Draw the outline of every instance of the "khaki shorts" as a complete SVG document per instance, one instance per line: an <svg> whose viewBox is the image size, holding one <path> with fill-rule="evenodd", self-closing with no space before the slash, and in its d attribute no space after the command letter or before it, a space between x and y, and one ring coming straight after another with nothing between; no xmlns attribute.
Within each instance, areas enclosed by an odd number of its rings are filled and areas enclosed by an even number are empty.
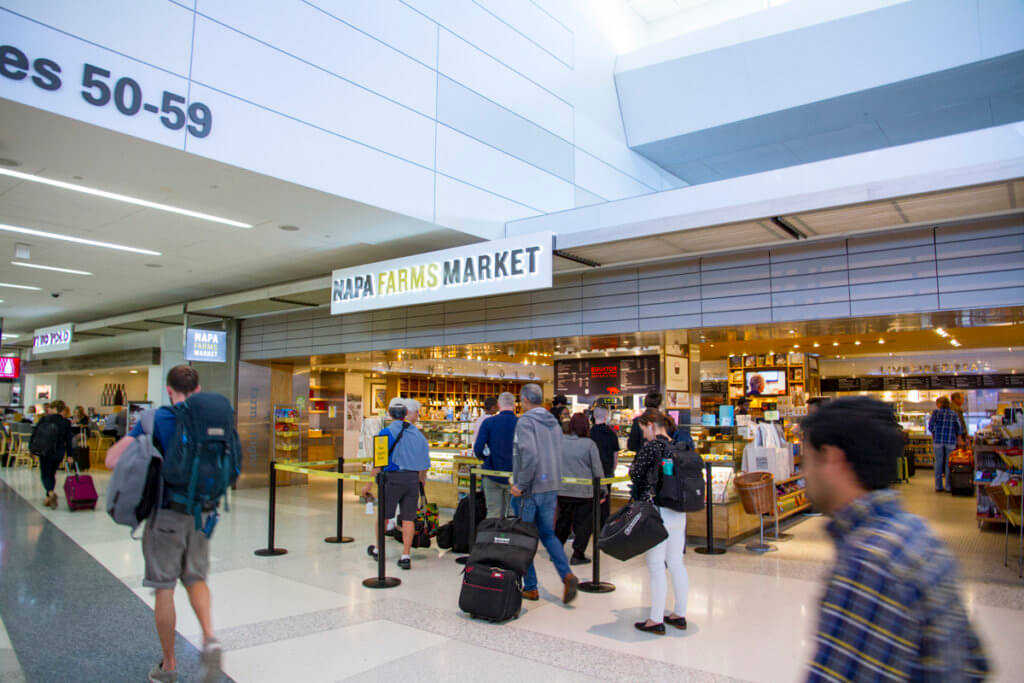
<svg viewBox="0 0 1024 683"><path fill-rule="evenodd" d="M185 586L206 580L209 568L209 539L200 530L196 530L194 517L167 509L160 509L154 519L147 521L142 538L142 546L145 565L144 586L157 589L173 589L179 579Z"/></svg>

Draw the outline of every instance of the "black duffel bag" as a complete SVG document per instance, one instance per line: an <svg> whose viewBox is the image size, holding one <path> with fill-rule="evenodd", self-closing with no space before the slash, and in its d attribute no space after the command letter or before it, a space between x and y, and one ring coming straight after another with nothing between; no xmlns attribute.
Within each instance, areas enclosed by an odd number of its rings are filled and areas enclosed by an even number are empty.
<svg viewBox="0 0 1024 683"><path fill-rule="evenodd" d="M598 544L600 550L617 559L624 561L646 552L669 537L659 512L652 502L631 500L622 508L610 517L601 529Z"/></svg>
<svg viewBox="0 0 1024 683"><path fill-rule="evenodd" d="M488 518L480 522L477 528L475 543L471 549L467 564L480 565L487 567L499 567L514 571L520 576L525 576L537 551L539 540L539 534L535 525L516 518Z"/></svg>

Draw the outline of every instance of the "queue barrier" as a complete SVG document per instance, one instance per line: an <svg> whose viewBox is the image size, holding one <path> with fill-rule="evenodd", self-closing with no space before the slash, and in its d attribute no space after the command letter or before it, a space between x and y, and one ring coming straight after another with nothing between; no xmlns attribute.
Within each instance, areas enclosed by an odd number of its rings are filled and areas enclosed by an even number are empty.
<svg viewBox="0 0 1024 683"><path fill-rule="evenodd" d="M592 581L580 582L579 590L591 593L606 593L615 590L615 585L600 580L600 551L598 545L598 541L602 524L600 507L602 487L631 480L627 475L620 477L594 478L582 478L562 477L561 482L566 484L587 485L592 487L592 517L593 523L592 534ZM470 468L470 509L475 511L475 504L476 475L485 476L512 477L512 472L488 470L482 468ZM475 542L476 530L475 525L471 532L470 546ZM468 556L456 558L457 563L465 564Z"/></svg>

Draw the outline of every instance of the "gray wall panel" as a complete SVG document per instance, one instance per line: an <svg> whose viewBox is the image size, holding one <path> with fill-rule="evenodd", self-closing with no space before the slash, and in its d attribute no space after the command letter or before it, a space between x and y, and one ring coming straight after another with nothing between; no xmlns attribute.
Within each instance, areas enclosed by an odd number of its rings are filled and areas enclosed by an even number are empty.
<svg viewBox="0 0 1024 683"><path fill-rule="evenodd" d="M574 180L574 150L571 144L522 117L508 110L443 76L439 76L437 86L437 118L441 122L476 139L570 182Z"/></svg>
<svg viewBox="0 0 1024 683"><path fill-rule="evenodd" d="M941 310L1024 305L1024 225L1017 217L993 219L977 226L930 228L803 244L797 243L780 248L606 271L600 269L556 277L554 289L330 317L326 309L295 311L241 321L240 338L242 360L303 355L314 348L318 353L386 348L429 346L446 343L501 342L560 336L763 323ZM936 242L942 258L936 261Z"/></svg>

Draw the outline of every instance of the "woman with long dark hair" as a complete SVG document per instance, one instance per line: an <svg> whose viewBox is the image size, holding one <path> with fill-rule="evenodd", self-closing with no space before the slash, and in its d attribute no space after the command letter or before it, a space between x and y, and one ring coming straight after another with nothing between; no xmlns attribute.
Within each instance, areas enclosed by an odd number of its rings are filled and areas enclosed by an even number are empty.
<svg viewBox="0 0 1024 683"><path fill-rule="evenodd" d="M555 531L556 538L564 545L571 531L575 534L570 565L586 564L591 561L584 555L593 529L593 485L571 484L562 484L558 497ZM565 429L560 464L561 476L571 478L590 479L602 477L604 472L597 445L590 437L589 421L583 413L577 413L570 418Z"/></svg>
<svg viewBox="0 0 1024 683"><path fill-rule="evenodd" d="M688 577L682 558L685 544L685 513L662 506L658 508L669 537L649 550L645 555L651 582L651 607L648 620L634 624L638 630L664 636L666 623L683 631L687 627L685 615L687 607ZM636 500L653 500L656 494L660 477L659 468L670 467L672 462L669 429L675 429L670 418L655 408L649 408L637 419L644 436L644 442L631 465L632 498ZM675 597L675 610L666 616L667 587L666 568L671 572Z"/></svg>

